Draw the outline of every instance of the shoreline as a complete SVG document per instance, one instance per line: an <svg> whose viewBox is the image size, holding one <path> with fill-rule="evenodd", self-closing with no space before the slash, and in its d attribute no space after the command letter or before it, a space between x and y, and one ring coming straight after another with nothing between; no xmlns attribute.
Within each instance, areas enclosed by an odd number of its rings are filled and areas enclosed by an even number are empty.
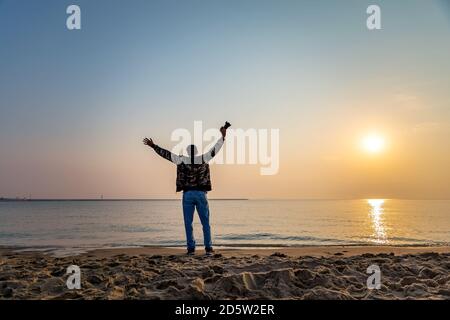
<svg viewBox="0 0 450 320"><path fill-rule="evenodd" d="M349 256L358 255L366 253L375 254L386 254L393 253L397 255L427 253L425 252L450 253L450 245L363 245L359 244L357 245L316 245L294 246L262 246L258 245L252 246L214 246L215 251L227 256L236 255L251 255L256 254L266 256L277 252L291 256L321 256L334 255L341 252L343 256ZM184 246L169 246L147 245L145 246L103 247L74 247L40 246L33 247L25 246L0 246L0 255L4 253L23 254L38 254L53 255L56 257L74 257L86 255L96 255L98 254L112 256L116 254L147 255L181 255L185 254L186 250ZM196 248L196 255L200 255L204 253L203 247ZM56 252L63 252L63 255L54 254Z"/></svg>

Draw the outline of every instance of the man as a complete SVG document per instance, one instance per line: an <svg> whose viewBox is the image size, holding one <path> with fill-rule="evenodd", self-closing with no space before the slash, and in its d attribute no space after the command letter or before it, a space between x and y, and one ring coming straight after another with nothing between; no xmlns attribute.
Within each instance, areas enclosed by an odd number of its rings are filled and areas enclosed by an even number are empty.
<svg viewBox="0 0 450 320"><path fill-rule="evenodd" d="M195 252L195 242L192 226L195 208L197 211L202 224L205 250L207 255L213 254L209 217L210 213L206 193L212 190L210 178L209 162L220 150L224 142L227 128L227 126L220 128L222 136L210 151L202 155L197 155L198 151L195 145L188 146L187 150L188 156L177 155L156 145L151 139L144 138L144 144L154 149L156 153L165 159L177 164L177 169L176 192L183 191L183 212L187 243L187 254L192 256Z"/></svg>

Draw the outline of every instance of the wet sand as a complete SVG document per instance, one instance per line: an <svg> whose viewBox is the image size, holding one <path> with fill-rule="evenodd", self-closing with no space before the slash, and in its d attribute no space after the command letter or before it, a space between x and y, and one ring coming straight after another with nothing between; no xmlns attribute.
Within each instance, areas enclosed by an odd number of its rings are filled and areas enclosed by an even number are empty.
<svg viewBox="0 0 450 320"><path fill-rule="evenodd" d="M376 246L353 247L331 246L327 247L308 247L265 249L219 249L215 255L207 257L199 250L195 256L186 256L183 249L154 247L97 250L76 256L58 257L36 252L18 252L10 248L0 248L0 299L450 299L450 247L404 247ZM67 277L66 270L69 265L79 265L81 272L81 290L69 290L66 285ZM381 269L381 288L377 290L367 289L367 267L375 264Z"/></svg>

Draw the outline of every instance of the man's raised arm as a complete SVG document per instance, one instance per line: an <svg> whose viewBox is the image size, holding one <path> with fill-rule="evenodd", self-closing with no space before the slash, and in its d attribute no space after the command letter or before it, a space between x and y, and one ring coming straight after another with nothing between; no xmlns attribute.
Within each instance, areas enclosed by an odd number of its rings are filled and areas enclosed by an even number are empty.
<svg viewBox="0 0 450 320"><path fill-rule="evenodd" d="M154 143L152 139L144 138L143 143L148 146L152 148L155 152L163 158L176 164L179 164L181 160L180 157L169 151L160 147L155 144Z"/></svg>

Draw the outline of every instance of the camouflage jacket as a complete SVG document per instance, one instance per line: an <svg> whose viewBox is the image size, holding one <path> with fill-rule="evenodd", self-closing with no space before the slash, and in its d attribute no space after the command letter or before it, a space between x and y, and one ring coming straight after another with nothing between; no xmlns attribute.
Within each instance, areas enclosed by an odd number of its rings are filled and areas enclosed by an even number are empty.
<svg viewBox="0 0 450 320"><path fill-rule="evenodd" d="M176 164L177 166L176 192L192 190L208 191L212 191L209 166L209 161L219 152L223 145L225 139L220 138L213 148L208 152L200 156L187 157L187 156L177 155L156 145L154 147L155 152L163 158Z"/></svg>

